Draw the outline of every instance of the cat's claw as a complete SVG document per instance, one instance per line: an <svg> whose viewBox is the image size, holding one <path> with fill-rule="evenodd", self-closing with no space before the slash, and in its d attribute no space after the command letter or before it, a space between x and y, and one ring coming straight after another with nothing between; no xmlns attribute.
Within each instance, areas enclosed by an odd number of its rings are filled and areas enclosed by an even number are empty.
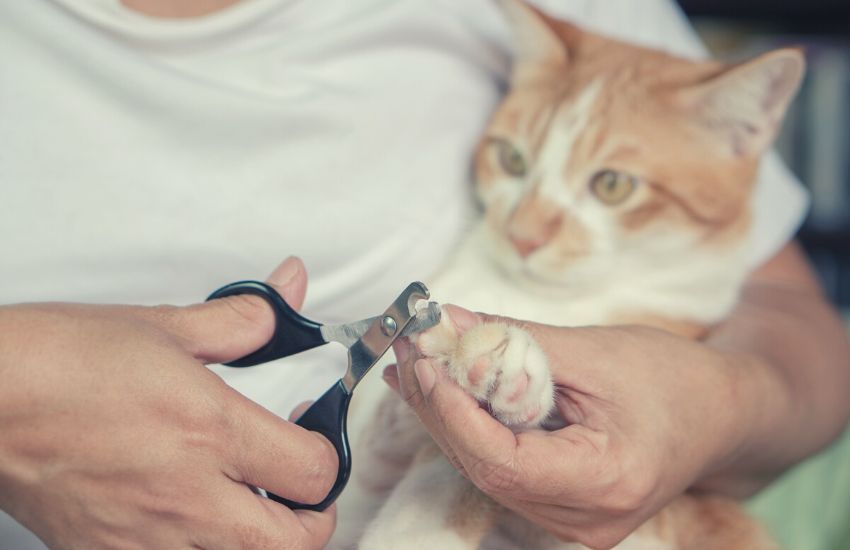
<svg viewBox="0 0 850 550"><path fill-rule="evenodd" d="M460 334L452 321L450 310L443 308L441 324L418 335L415 342L419 353L440 363L451 378L475 398L488 405L492 415L509 427L524 428L536 426L545 420L553 408L553 386L546 356L528 332L518 327L502 323L482 323Z"/></svg>

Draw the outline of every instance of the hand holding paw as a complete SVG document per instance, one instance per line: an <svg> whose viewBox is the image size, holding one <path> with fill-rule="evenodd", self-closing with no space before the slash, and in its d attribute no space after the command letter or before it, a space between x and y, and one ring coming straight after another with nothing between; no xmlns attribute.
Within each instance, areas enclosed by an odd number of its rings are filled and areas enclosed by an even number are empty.
<svg viewBox="0 0 850 550"><path fill-rule="evenodd" d="M481 315L447 305L444 323L418 336L415 346L403 341L395 345L399 366L387 368L385 379L405 398L454 466L493 499L563 539L594 547L611 547L704 476L723 466L748 440L741 418L753 413L751 404L739 397L767 391L757 384L756 368L743 369L716 349L657 330L637 326L564 328ZM551 402L566 426L553 431L514 429L532 427L547 415Z"/></svg>

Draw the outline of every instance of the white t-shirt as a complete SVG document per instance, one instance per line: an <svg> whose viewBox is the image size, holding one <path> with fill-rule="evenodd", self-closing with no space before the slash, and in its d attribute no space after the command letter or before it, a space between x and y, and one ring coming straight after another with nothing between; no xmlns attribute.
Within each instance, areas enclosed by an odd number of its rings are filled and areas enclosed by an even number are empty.
<svg viewBox="0 0 850 550"><path fill-rule="evenodd" d="M503 90L510 60L510 33L492 0L247 0L211 16L190 20L158 20L129 11L116 0L12 0L0 6L0 303L53 300L155 304L196 302L222 284L244 278L264 278L287 254L301 255L311 276L305 314L326 323L375 315L409 282L428 277L441 263L473 215L468 173L470 152ZM607 34L692 57L704 56L702 46L669 0L539 0L546 10ZM216 368L236 388L279 414L287 414L296 402L319 395L344 370L343 352L325 350L251 369ZM799 225L807 201L800 185L773 156L764 164L756 196L752 260L755 265L777 250ZM23 530L0 517L0 548L41 548Z"/></svg>

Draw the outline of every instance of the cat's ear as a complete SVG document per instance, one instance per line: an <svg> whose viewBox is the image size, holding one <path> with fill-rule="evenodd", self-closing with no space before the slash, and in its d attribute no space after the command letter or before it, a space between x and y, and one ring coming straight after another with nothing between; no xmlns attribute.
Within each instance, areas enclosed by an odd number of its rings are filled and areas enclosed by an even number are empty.
<svg viewBox="0 0 850 550"><path fill-rule="evenodd" d="M678 99L685 108L693 112L702 126L715 132L721 132L728 141L734 155L754 157L762 153L771 143L778 131L787 108L801 82L805 67L804 57L799 49L787 48L767 53L747 62L734 66L707 80L678 92Z"/></svg>
<svg viewBox="0 0 850 550"><path fill-rule="evenodd" d="M540 80L552 75L561 73L567 68L568 56L567 46L557 30L566 31L573 29L578 32L576 27L552 19L534 7L521 0L497 0L507 18L513 33L515 54L511 77L512 87Z"/></svg>

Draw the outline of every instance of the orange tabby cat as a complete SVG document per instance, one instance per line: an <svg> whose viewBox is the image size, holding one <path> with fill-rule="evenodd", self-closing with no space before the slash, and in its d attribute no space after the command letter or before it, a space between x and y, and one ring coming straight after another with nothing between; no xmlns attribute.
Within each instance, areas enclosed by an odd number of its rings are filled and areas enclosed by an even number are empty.
<svg viewBox="0 0 850 550"><path fill-rule="evenodd" d="M485 214L450 263L430 285L435 298L474 309L558 325L643 323L696 339L730 311L747 272L750 201L761 154L768 148L803 74L803 58L797 50L778 50L737 66L689 61L601 37L551 18L515 0L504 0L505 10L516 32L517 50L510 92L495 114L476 154L477 189ZM528 548L580 548L556 539L492 502L453 470L407 408L394 394L385 396L359 443L354 481L340 502L340 526L334 544L368 549L513 547ZM518 430L540 425L553 409L553 387L546 357L528 333L519 328L487 323L458 337L445 310L443 323L418 337L420 353L440 360L451 377L490 409L496 418ZM682 496L617 546L622 549L764 549L776 547L735 502L720 498Z"/></svg>

